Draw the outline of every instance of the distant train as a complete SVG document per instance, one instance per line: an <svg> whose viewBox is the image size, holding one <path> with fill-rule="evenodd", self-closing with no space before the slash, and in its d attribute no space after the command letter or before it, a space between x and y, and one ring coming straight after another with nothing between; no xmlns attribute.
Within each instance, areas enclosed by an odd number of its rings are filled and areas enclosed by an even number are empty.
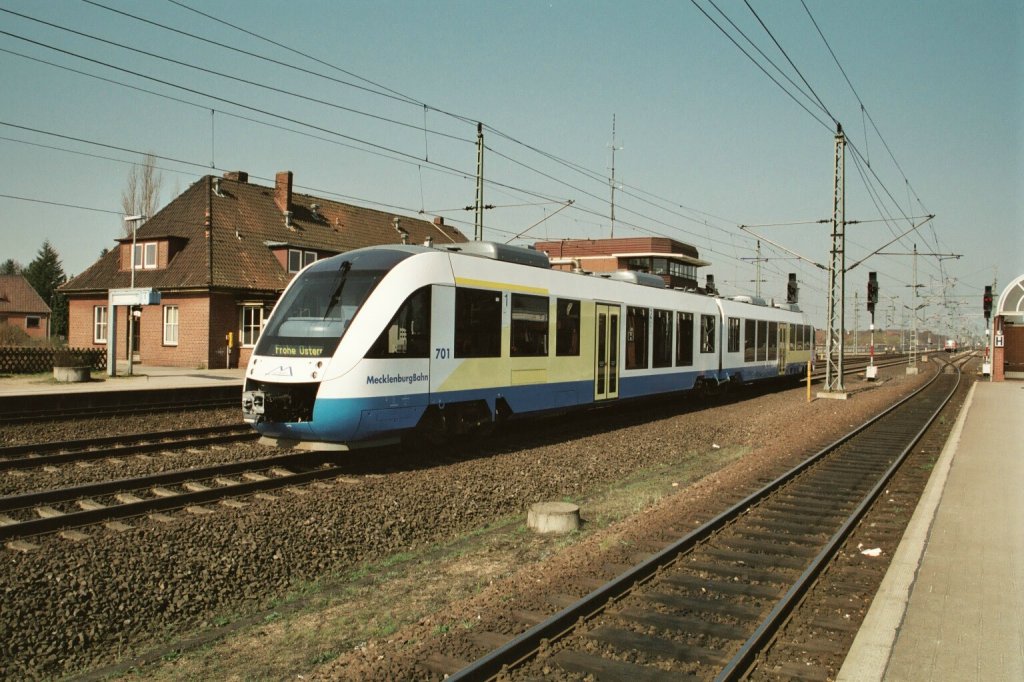
<svg viewBox="0 0 1024 682"><path fill-rule="evenodd" d="M944 351L950 353L956 353L958 350L958 342L954 339L946 339L944 346Z"/></svg>
<svg viewBox="0 0 1024 682"><path fill-rule="evenodd" d="M392 245L359 249L313 263L293 279L271 315L248 364L243 395L243 415L269 442L312 449L349 449L393 442L409 432L439 438L483 429L510 418L598 405L613 401L788 378L800 379L813 355L814 329L795 305L771 306L749 298L728 299L666 288L660 277L634 272L584 274L552 270L545 253L479 241L438 248Z"/></svg>

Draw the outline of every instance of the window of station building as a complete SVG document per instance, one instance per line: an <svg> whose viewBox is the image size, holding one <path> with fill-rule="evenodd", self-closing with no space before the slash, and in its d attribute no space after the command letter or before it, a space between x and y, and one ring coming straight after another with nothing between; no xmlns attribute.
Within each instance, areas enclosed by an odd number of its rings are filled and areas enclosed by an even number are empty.
<svg viewBox="0 0 1024 682"><path fill-rule="evenodd" d="M764 320L759 320L757 323L757 342L758 346L756 359L759 361L765 361L768 357L767 353L768 345L768 323Z"/></svg>
<svg viewBox="0 0 1024 682"><path fill-rule="evenodd" d="M628 306L626 324L626 369L646 369L648 365L648 330L650 311L646 308Z"/></svg>
<svg viewBox="0 0 1024 682"><path fill-rule="evenodd" d="M420 289L410 295L400 307L368 352L366 357L375 359L392 358L429 358L430 351L431 287L427 286Z"/></svg>
<svg viewBox="0 0 1024 682"><path fill-rule="evenodd" d="M716 317L712 315L701 315L701 353L714 353L716 346Z"/></svg>
<svg viewBox="0 0 1024 682"><path fill-rule="evenodd" d="M107 306L94 306L94 319L93 323L94 333L94 343L107 343Z"/></svg>
<svg viewBox="0 0 1024 682"><path fill-rule="evenodd" d="M454 357L459 358L490 357L499 357L501 353L501 293L497 291L462 288L456 288L455 313Z"/></svg>
<svg viewBox="0 0 1024 682"><path fill-rule="evenodd" d="M304 267L318 260L316 251L304 251L300 249L288 249L288 273L294 273L299 271Z"/></svg>
<svg viewBox="0 0 1024 682"><path fill-rule="evenodd" d="M772 360L776 360L778 357L778 323L773 321L768 323L768 346L767 359Z"/></svg>
<svg viewBox="0 0 1024 682"><path fill-rule="evenodd" d="M676 316L677 320L676 361L676 366L693 366L694 344L694 321L692 313L682 312L678 312Z"/></svg>
<svg viewBox="0 0 1024 682"><path fill-rule="evenodd" d="M164 345L174 346L178 345L179 331L179 308L176 306L163 306L163 341Z"/></svg>
<svg viewBox="0 0 1024 682"><path fill-rule="evenodd" d="M263 326L264 318L264 310L262 304L246 304L241 307L240 340L242 347L252 347L256 345Z"/></svg>
<svg viewBox="0 0 1024 682"><path fill-rule="evenodd" d="M549 313L549 301L548 297L513 293L511 297L511 344L510 353L512 357L542 357L548 355Z"/></svg>
<svg viewBox="0 0 1024 682"><path fill-rule="evenodd" d="M737 353L740 349L740 318L729 317L728 320L728 339L727 352L732 353Z"/></svg>
<svg viewBox="0 0 1024 682"><path fill-rule="evenodd" d="M756 359L756 321L748 319L744 321L744 362L754 362Z"/></svg>
<svg viewBox="0 0 1024 682"><path fill-rule="evenodd" d="M31 316L26 316L26 329L36 329L40 328L41 318L38 316L33 316L29 315Z"/></svg>
<svg viewBox="0 0 1024 682"><path fill-rule="evenodd" d="M556 356L580 356L580 334L581 322L579 301L559 298L556 304Z"/></svg>
<svg viewBox="0 0 1024 682"><path fill-rule="evenodd" d="M654 309L652 338L653 342L652 361L652 366L656 368L672 366L672 352L673 316L671 311Z"/></svg>
<svg viewBox="0 0 1024 682"><path fill-rule="evenodd" d="M134 244L134 269L153 269L157 268L157 254L158 256L157 242L145 242Z"/></svg>

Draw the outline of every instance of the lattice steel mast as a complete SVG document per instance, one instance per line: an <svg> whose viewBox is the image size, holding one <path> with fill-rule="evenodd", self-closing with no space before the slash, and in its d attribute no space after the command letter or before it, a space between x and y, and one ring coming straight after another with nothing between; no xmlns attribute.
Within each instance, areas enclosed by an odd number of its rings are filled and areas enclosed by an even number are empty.
<svg viewBox="0 0 1024 682"><path fill-rule="evenodd" d="M844 392L843 377L843 333L845 326L845 309L844 305L845 283L845 199L844 195L845 181L844 175L845 165L845 137L841 124L837 124L837 132L835 137L834 188L832 220L832 243L829 270L829 283L826 338L826 372L824 388L825 392Z"/></svg>

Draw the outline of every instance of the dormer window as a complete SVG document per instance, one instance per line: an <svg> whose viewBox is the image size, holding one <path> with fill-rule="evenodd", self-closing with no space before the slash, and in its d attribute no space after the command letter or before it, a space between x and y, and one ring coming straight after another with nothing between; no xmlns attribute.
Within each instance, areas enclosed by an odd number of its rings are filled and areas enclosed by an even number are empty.
<svg viewBox="0 0 1024 682"><path fill-rule="evenodd" d="M297 272L307 265L311 264L317 260L317 253L314 251L305 251L298 249L288 249L288 272L293 273Z"/></svg>
<svg viewBox="0 0 1024 682"><path fill-rule="evenodd" d="M158 266L157 258L158 254L157 242L135 243L133 264L136 270L143 269L156 269Z"/></svg>

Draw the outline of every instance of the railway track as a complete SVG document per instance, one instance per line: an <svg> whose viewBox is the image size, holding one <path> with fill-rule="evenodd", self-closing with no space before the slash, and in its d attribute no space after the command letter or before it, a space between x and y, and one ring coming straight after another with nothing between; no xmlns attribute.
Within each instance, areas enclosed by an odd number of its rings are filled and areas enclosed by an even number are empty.
<svg viewBox="0 0 1024 682"><path fill-rule="evenodd" d="M0 541L8 542L59 531L71 531L95 524L121 522L127 519L181 509L200 514L211 511L201 505L217 503L238 507L246 505L238 499L340 476L343 470L331 464L327 457L306 453L291 453L266 458L177 471L10 496L0 498ZM167 520L155 515L156 520Z"/></svg>
<svg viewBox="0 0 1024 682"><path fill-rule="evenodd" d="M605 680L736 679L746 674L790 614L955 391L961 376L939 372L924 388L866 424L853 431L686 536L542 622L450 676L451 680L509 679L575 675Z"/></svg>
<svg viewBox="0 0 1024 682"><path fill-rule="evenodd" d="M122 457L183 447L198 447L225 443L256 440L260 435L245 423L166 431L92 438L87 439L9 446L0 448L0 471L34 468L115 457Z"/></svg>

